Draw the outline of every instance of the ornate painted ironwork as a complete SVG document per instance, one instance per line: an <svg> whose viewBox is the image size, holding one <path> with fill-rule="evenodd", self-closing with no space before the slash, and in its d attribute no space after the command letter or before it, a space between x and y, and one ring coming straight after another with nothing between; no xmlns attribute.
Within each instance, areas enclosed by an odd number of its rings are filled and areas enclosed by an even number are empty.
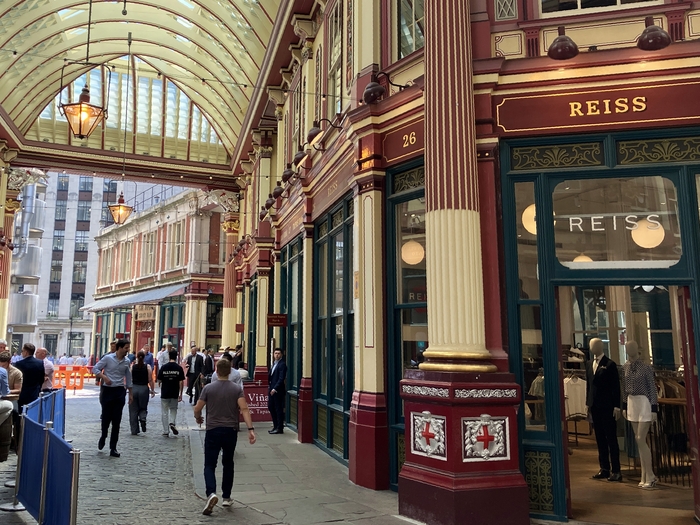
<svg viewBox="0 0 700 525"><path fill-rule="evenodd" d="M43 171L35 168L11 168L8 173L8 181L7 186L9 190L20 191L25 185L40 182L44 182L48 179Z"/></svg>
<svg viewBox="0 0 700 525"><path fill-rule="evenodd" d="M517 389L455 389L455 398L517 398Z"/></svg>
<svg viewBox="0 0 700 525"><path fill-rule="evenodd" d="M529 170L563 168L596 166L605 165L603 143L593 143L520 147L514 147L511 151L512 170Z"/></svg>
<svg viewBox="0 0 700 525"><path fill-rule="evenodd" d="M535 512L542 512L551 513L554 509L553 478L552 471L552 457L550 452L529 450L525 452L524 464L525 462L525 479L529 489L530 509Z"/></svg>
<svg viewBox="0 0 700 525"><path fill-rule="evenodd" d="M684 162L700 160L700 137L657 139L626 141L618 141L617 146L618 164L625 165L651 163Z"/></svg>
<svg viewBox="0 0 700 525"><path fill-rule="evenodd" d="M214 203L219 205L227 212L239 212L240 208L239 199L240 201L240 193L223 190L213 190L208 193L208 199Z"/></svg>
<svg viewBox="0 0 700 525"><path fill-rule="evenodd" d="M404 191L422 187L425 185L425 171L423 166L415 169L394 175L393 188L393 192L398 193Z"/></svg>
<svg viewBox="0 0 700 525"><path fill-rule="evenodd" d="M493 417L485 414L480 417L470 418L462 418L463 462L487 461L492 460L496 461L510 459L509 440L509 423L507 417Z"/></svg>
<svg viewBox="0 0 700 525"><path fill-rule="evenodd" d="M445 461L447 460L445 428L447 419L443 416L435 416L429 412L425 411L421 413L412 412L410 417L411 423L410 427L411 431L411 452L416 455L428 457Z"/></svg>
<svg viewBox="0 0 700 525"><path fill-rule="evenodd" d="M409 394L431 397L449 398L449 389L445 388L440 388L420 386L408 385L403 385L402 388L403 392Z"/></svg>

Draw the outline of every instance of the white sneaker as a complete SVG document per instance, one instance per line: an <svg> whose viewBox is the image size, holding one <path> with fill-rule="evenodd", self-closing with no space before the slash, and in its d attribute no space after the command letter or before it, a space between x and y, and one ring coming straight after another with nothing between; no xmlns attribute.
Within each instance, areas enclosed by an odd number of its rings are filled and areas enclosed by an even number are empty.
<svg viewBox="0 0 700 525"><path fill-rule="evenodd" d="M203 515L208 515L212 514L213 509L218 502L218 498L216 494L213 493L208 497L206 506L205 507L202 512Z"/></svg>
<svg viewBox="0 0 700 525"><path fill-rule="evenodd" d="M230 498L223 498L222 506L225 507L230 507L232 504L232 499Z"/></svg>

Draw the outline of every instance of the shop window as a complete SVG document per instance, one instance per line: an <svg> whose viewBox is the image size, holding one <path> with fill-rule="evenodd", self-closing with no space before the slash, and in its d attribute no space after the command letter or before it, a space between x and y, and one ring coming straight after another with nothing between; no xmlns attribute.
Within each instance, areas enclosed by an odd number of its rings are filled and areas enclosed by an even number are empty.
<svg viewBox="0 0 700 525"><path fill-rule="evenodd" d="M556 255L561 264L572 269L669 268L680 260L682 252L676 189L671 180L660 176L569 180L560 183L555 187L552 197L553 203ZM527 220L526 216L521 216L521 220Z"/></svg>
<svg viewBox="0 0 700 525"><path fill-rule="evenodd" d="M424 47L424 29L425 25L424 10L424 0L399 0L398 5L398 33L399 47L398 51L399 59L404 58L418 49Z"/></svg>
<svg viewBox="0 0 700 525"><path fill-rule="evenodd" d="M55 220L66 220L67 204L67 200L56 200L55 205Z"/></svg>
<svg viewBox="0 0 700 525"><path fill-rule="evenodd" d="M301 353L302 319L301 313L303 296L301 263L302 264L301 240L295 240L281 250L281 312L287 314L287 325L282 332L282 341L285 347L288 370L288 376L287 380L288 388L292 392L298 389L301 376L301 368L302 358Z"/></svg>
<svg viewBox="0 0 700 525"><path fill-rule="evenodd" d="M595 11L600 11L607 7L619 7L632 6L638 3L662 3L652 0L542 0L541 7L543 14L560 12L565 11L584 11L588 12Z"/></svg>
<svg viewBox="0 0 700 525"><path fill-rule="evenodd" d="M540 304L521 304L519 308L520 312L521 342L523 367L523 378L525 405L525 422L529 430L546 430L545 379L544 361L542 340L541 309Z"/></svg>
<svg viewBox="0 0 700 525"><path fill-rule="evenodd" d="M517 247L518 255L519 293L520 299L539 299L539 284L537 250L537 229L534 199L534 182L529 182L515 183L516 215L517 219Z"/></svg>

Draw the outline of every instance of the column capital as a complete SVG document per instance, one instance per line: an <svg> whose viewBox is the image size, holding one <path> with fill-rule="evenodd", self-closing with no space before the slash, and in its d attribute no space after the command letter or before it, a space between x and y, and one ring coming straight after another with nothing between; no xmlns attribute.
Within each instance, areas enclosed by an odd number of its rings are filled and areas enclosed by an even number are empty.
<svg viewBox="0 0 700 525"><path fill-rule="evenodd" d="M386 182L386 178L384 174L373 173L371 174L364 174L360 177L356 177L353 182L354 191L355 195L360 195L368 192L375 191L384 192Z"/></svg>

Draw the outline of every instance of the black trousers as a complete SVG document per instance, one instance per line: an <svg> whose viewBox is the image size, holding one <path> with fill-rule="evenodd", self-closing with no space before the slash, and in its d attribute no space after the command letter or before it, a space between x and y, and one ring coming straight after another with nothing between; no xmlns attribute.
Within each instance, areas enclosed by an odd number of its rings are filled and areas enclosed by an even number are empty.
<svg viewBox="0 0 700 525"><path fill-rule="evenodd" d="M268 408L272 418L274 429L283 429L285 421L284 413L285 403L285 392L278 392L274 395L268 394Z"/></svg>
<svg viewBox="0 0 700 525"><path fill-rule="evenodd" d="M591 408L591 412L598 450L600 469L614 473L620 473L619 447L617 439L617 424L614 417L612 408L602 409Z"/></svg>
<svg viewBox="0 0 700 525"><path fill-rule="evenodd" d="M112 428L110 438L110 450L116 449L119 436L119 432L126 395L126 390L124 386L114 387L109 387L102 385L100 392L100 402L102 407L101 424L101 437L106 438L111 424Z"/></svg>

